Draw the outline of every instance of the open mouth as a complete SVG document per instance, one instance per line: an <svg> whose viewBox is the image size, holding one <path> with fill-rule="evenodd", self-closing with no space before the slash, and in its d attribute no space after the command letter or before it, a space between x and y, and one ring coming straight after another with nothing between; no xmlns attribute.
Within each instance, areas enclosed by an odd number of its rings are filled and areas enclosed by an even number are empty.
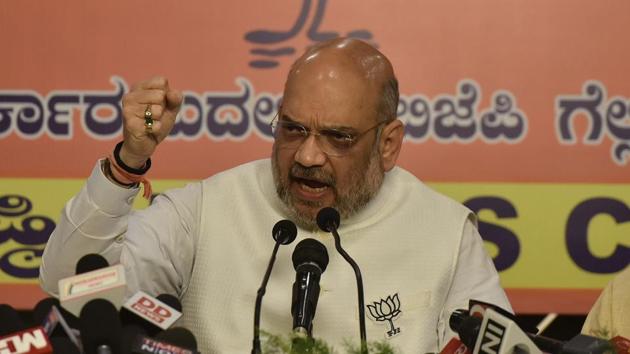
<svg viewBox="0 0 630 354"><path fill-rule="evenodd" d="M298 183L301 187L308 190L317 191L323 191L327 188L331 186L330 185L320 181L311 179L295 177L293 177L294 181Z"/></svg>

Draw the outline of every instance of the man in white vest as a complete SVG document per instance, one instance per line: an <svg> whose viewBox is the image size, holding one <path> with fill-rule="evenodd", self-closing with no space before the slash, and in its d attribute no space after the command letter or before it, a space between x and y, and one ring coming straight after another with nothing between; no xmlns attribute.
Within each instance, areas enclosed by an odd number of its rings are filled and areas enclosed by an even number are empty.
<svg viewBox="0 0 630 354"><path fill-rule="evenodd" d="M136 84L123 98L124 138L109 158L98 161L82 191L67 204L44 252L40 276L43 289L56 295L58 279L72 275L77 260L86 253L101 253L112 264L120 262L125 266L129 296L139 289L154 295L171 292L183 302L183 325L193 331L203 353L242 353L250 351L255 297L274 244L269 232L278 220L289 218L298 225L298 240L311 237L325 244L331 260L322 278L313 335L341 350L343 340L358 341L358 316L355 279L352 269L335 250L332 235L319 231L314 218L321 207L334 206L342 216L340 231L343 246L361 267L365 291L368 341L385 340L403 353L437 352L454 334L447 325L451 311L467 307L470 298L486 301L511 310L496 271L483 246L472 211L431 189L396 164L404 136L404 126L396 117L399 89L391 63L381 52L361 41L341 38L313 46L293 64L286 81L282 105L272 125L275 139L271 159L251 162L180 189L165 191L146 210L131 211L131 204L150 165L149 159L173 126L183 95L170 87L166 79L158 77ZM295 244L281 248L263 301L261 330L284 336L292 330L291 289L295 276L290 257Z"/></svg>

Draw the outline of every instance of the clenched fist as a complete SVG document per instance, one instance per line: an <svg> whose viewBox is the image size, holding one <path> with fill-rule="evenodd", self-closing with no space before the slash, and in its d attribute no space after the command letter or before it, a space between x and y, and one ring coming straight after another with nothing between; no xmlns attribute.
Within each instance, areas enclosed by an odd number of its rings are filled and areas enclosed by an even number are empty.
<svg viewBox="0 0 630 354"><path fill-rule="evenodd" d="M124 141L120 153L121 160L128 166L134 168L142 168L146 161L153 153L160 142L164 140L171 130L174 124L183 100L181 92L171 89L166 78L162 77L155 77L148 80L140 82L132 86L131 90L123 96L122 102L123 112L123 137ZM148 106L151 111L154 123L150 132L144 126L145 120L144 115Z"/></svg>

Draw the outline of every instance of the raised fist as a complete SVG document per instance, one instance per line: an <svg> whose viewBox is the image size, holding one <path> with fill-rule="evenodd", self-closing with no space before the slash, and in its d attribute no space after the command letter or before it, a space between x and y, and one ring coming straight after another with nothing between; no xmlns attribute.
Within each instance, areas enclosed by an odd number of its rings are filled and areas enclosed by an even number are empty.
<svg viewBox="0 0 630 354"><path fill-rule="evenodd" d="M146 161L154 152L158 144L167 137L174 124L183 100L181 92L171 89L166 78L162 77L155 77L148 80L140 82L132 86L131 90L123 96L122 102L123 112L123 145L120 152L121 159L128 167L139 168L143 167ZM145 124L145 115L147 111L151 112L152 125L149 129Z"/></svg>

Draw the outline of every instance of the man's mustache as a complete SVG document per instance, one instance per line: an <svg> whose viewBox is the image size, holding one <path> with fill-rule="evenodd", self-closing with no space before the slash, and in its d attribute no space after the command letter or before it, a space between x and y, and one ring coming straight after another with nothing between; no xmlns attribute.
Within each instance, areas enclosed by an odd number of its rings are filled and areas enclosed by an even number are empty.
<svg viewBox="0 0 630 354"><path fill-rule="evenodd" d="M334 176L320 167L305 167L299 164L294 164L291 168L289 175L292 178L299 178L313 180L330 186L335 188L336 182Z"/></svg>

